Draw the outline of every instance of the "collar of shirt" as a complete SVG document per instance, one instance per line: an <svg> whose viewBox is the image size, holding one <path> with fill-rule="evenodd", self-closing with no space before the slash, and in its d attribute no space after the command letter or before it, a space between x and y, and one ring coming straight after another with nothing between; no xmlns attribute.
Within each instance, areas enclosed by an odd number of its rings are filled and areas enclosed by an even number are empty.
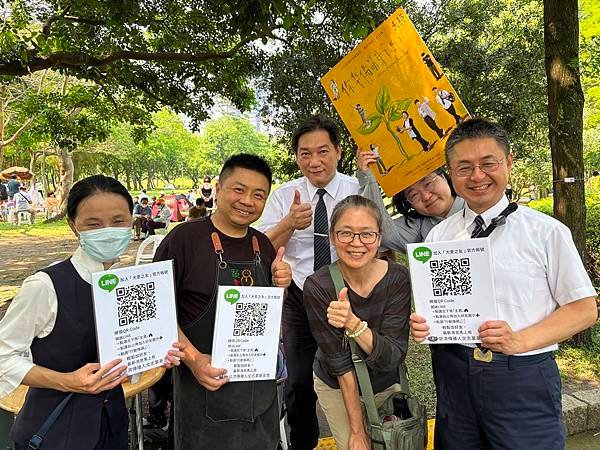
<svg viewBox="0 0 600 450"><path fill-rule="evenodd" d="M337 192L340 184L340 180L339 173L336 171L335 175L331 181L324 187L325 191L333 198L336 198ZM317 194L318 188L311 183L307 177L306 180L306 188L310 198L312 202Z"/></svg>
<svg viewBox="0 0 600 450"><path fill-rule="evenodd" d="M471 233L475 226L473 223L477 215L481 215L484 221L485 227L489 226L492 220L496 217L508 206L509 202L506 196L503 195L499 202L492 207L485 211L479 214L471 210L466 203L463 214L464 220L464 228Z"/></svg>
<svg viewBox="0 0 600 450"><path fill-rule="evenodd" d="M103 271L105 270L103 264L93 259L80 247L78 248L71 257L71 261L73 265L82 279L91 285L91 277L92 273Z"/></svg>

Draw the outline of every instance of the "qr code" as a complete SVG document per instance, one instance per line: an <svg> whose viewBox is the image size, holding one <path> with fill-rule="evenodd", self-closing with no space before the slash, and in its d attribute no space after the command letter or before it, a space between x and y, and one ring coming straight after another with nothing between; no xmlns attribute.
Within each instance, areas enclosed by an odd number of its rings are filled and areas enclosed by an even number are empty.
<svg viewBox="0 0 600 450"><path fill-rule="evenodd" d="M141 284L124 287L119 287L116 289L118 316L119 327L134 323L144 321L149 319L156 318L156 307L155 286L154 282L150 282Z"/></svg>
<svg viewBox="0 0 600 450"><path fill-rule="evenodd" d="M433 296L464 295L470 295L472 292L472 283L469 258L462 258L458 259L436 260L430 262L433 291Z"/></svg>
<svg viewBox="0 0 600 450"><path fill-rule="evenodd" d="M238 302L236 305L234 323L233 336L263 336L265 331L267 313L268 309L268 303L242 303Z"/></svg>

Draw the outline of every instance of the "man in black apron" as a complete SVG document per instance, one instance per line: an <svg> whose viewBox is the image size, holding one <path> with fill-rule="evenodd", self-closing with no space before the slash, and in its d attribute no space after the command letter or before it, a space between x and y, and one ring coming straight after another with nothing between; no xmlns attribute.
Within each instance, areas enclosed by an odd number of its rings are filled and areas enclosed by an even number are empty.
<svg viewBox="0 0 600 450"><path fill-rule="evenodd" d="M277 255L267 236L248 226L260 217L270 190L272 175L267 163L254 155L241 154L233 156L224 164L216 189L218 208L210 218L181 224L168 234L157 251L155 260L174 259L180 339L188 344L186 352L186 364L174 372L174 442L176 450L211 449L276 449L279 441L279 417L275 380L228 383L226 370L210 366L216 306L215 299L219 285L272 286L287 287L292 279L289 265L282 261L283 247Z"/></svg>

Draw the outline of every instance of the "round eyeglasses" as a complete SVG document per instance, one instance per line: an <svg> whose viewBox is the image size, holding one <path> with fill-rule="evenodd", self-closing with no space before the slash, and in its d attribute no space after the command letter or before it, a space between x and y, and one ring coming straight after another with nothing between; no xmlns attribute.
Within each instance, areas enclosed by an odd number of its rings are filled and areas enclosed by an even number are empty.
<svg viewBox="0 0 600 450"><path fill-rule="evenodd" d="M372 244L376 242L379 235L379 233L371 231L367 231L356 233L346 230L336 231L336 236L338 241L342 243L352 243L357 235L361 243L366 244Z"/></svg>
<svg viewBox="0 0 600 450"><path fill-rule="evenodd" d="M487 174L495 172L504 161L504 159L499 160L489 160L477 165L463 164L458 164L455 168L450 170L457 176L460 177L466 177L471 176L475 168L479 168L483 172Z"/></svg>
<svg viewBox="0 0 600 450"><path fill-rule="evenodd" d="M437 174L432 174L427 176L406 190L405 197L407 201L411 204L415 204L422 200L422 195L425 191L431 193L435 186L439 180L440 176Z"/></svg>

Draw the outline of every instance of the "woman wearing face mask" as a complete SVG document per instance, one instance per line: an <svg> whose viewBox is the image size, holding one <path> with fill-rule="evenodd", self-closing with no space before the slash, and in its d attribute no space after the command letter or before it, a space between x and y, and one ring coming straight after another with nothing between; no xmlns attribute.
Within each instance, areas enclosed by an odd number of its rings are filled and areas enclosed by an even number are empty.
<svg viewBox="0 0 600 450"><path fill-rule="evenodd" d="M122 360L116 359L103 366L97 363L97 349L91 286L91 273L108 269L126 251L131 235L133 202L126 189L115 179L101 175L96 175L77 182L70 191L67 206L68 224L80 241L80 246L69 259L46 268L27 278L8 309L0 325L0 397L5 396L22 383L30 387L24 404L9 434L16 444L16 449L26 449L29 442L63 399L74 393L46 435L41 448L126 450L127 445L128 415L120 383L126 380L125 368L121 367L109 374ZM165 367L177 365L183 356L182 345L175 343L165 358Z"/></svg>
<svg viewBox="0 0 600 450"><path fill-rule="evenodd" d="M406 244L422 242L433 227L447 217L463 209L464 205L464 200L456 194L449 177L441 168L430 173L423 178L397 194L392 199L395 208L403 217L392 219L385 208L376 179L370 170L369 165L376 162L376 156L371 152L362 152L358 150L357 155L358 178L361 188L362 195L372 200L377 204L383 215L382 238L382 247L406 253Z"/></svg>

